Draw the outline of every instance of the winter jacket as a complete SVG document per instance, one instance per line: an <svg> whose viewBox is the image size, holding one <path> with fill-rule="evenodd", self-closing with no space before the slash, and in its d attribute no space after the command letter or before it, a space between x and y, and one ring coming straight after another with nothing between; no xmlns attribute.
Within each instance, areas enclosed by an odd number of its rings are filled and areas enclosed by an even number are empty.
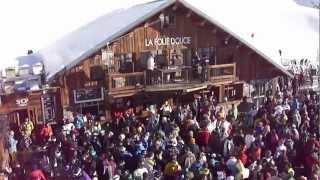
<svg viewBox="0 0 320 180"><path fill-rule="evenodd" d="M210 135L210 133L207 127L204 128L203 127L200 131L199 129L197 141L200 146L202 145L203 146L207 146L209 141Z"/></svg>
<svg viewBox="0 0 320 180"><path fill-rule="evenodd" d="M10 145L9 149L9 153L13 153L17 152L17 145L18 141L16 139L15 140L13 136L10 136L9 139L9 145Z"/></svg>
<svg viewBox="0 0 320 180"><path fill-rule="evenodd" d="M32 180L46 180L46 179L43 173L40 169L36 169L38 170L33 170L29 176L29 179Z"/></svg>
<svg viewBox="0 0 320 180"><path fill-rule="evenodd" d="M84 121L82 117L80 116L76 116L74 120L75 127L78 129L81 129L84 125Z"/></svg>

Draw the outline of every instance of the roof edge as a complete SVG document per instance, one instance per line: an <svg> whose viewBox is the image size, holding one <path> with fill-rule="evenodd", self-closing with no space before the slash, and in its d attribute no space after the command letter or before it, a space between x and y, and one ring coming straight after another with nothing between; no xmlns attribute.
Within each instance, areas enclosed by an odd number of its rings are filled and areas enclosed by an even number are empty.
<svg viewBox="0 0 320 180"><path fill-rule="evenodd" d="M61 71L69 70L70 69L84 60L100 49L104 46L109 42L123 35L129 31L133 28L144 22L144 21L160 12L164 9L172 5L178 1L179 0L165 0L169 2L167 2L164 4L160 6L160 8L156 11L151 12L139 19L134 22L131 23L124 28L118 32L117 32L108 38L104 40L97 45L91 49L84 53L75 60L69 64L64 67L64 68L49 76L48 81L52 81L55 77L61 73ZM157 0L145 3L144 4L152 3L160 0ZM133 6L130 8L137 6L137 5ZM142 4L140 4L140 5L144 5Z"/></svg>

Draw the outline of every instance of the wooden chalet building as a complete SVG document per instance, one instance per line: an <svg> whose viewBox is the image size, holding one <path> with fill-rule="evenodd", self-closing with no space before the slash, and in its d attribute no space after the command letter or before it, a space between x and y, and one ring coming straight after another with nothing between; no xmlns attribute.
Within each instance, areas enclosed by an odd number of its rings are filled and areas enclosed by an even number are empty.
<svg viewBox="0 0 320 180"><path fill-rule="evenodd" d="M194 93L205 93L212 90L220 102L224 101L227 96L228 101L240 100L247 91L248 84L254 85L260 90L266 81L281 76L291 76L288 72L250 45L229 30L183 0L161 0L135 6L119 12L112 13L103 17L106 23L110 23L110 29L106 29L106 35L90 49L87 49L81 56L74 59L69 59L67 65L55 73L50 79L51 85L61 87L62 104L65 109L72 111L97 113L103 111L109 118L113 111L120 111L132 106L138 113L145 105L154 103L159 104L166 100L182 103L191 101Z"/></svg>
<svg viewBox="0 0 320 180"><path fill-rule="evenodd" d="M5 68L5 76L0 76L0 116L5 116L9 120L9 124L16 127L20 125L27 119L31 120L35 124L41 124L45 122L53 123L62 118L62 113L60 89L55 87L46 87L43 83L43 78L45 73L42 61L34 56L29 51L27 56L21 56L16 59L17 65L14 67Z"/></svg>
<svg viewBox="0 0 320 180"><path fill-rule="evenodd" d="M27 118L31 120L34 124L42 124L45 122L54 123L63 118L62 115L62 110L60 104L61 104L60 99L59 88L50 88L48 89L44 89L32 91L16 92L13 94L1 94L0 115L5 115L9 121L10 125L14 124L20 126Z"/></svg>

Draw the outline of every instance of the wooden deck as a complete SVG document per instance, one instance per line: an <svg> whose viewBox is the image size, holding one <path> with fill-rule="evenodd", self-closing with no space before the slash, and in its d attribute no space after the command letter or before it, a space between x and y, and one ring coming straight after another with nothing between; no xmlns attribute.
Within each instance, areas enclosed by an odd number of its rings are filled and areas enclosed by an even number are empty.
<svg viewBox="0 0 320 180"><path fill-rule="evenodd" d="M204 83L199 79L192 78L186 70L184 74L180 79L172 79L168 81L164 79L164 73L161 73L160 76L157 76L157 81L150 85L146 83L148 77L146 77L146 72L138 72L122 74L120 73L112 73L108 75L106 79L108 83L108 95L111 95L115 97L120 96L130 96L142 92L154 92L175 91L179 91L190 92L205 89L210 86L225 84L229 84L234 82L238 79L235 74L236 72L236 64L225 64L221 65L217 65L209 66L208 69L207 79ZM175 70L170 70L170 73L175 73Z"/></svg>
<svg viewBox="0 0 320 180"><path fill-rule="evenodd" d="M145 91L148 92L165 91L185 90L189 89L205 87L203 89L207 87L209 84L208 82L202 83L199 81L190 81L188 82L175 83L165 84L159 84L146 86Z"/></svg>

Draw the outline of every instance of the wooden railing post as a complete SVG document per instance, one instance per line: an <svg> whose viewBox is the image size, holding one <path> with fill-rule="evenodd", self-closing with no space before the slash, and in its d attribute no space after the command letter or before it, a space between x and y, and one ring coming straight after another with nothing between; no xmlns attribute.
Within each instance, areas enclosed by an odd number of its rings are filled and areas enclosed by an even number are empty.
<svg viewBox="0 0 320 180"><path fill-rule="evenodd" d="M112 91L112 75L110 74L108 74L108 85L109 91Z"/></svg>
<svg viewBox="0 0 320 180"><path fill-rule="evenodd" d="M236 78L236 63L233 63L233 71L234 81Z"/></svg>
<svg viewBox="0 0 320 180"><path fill-rule="evenodd" d="M146 87L146 71L144 71L143 74L143 87Z"/></svg>

